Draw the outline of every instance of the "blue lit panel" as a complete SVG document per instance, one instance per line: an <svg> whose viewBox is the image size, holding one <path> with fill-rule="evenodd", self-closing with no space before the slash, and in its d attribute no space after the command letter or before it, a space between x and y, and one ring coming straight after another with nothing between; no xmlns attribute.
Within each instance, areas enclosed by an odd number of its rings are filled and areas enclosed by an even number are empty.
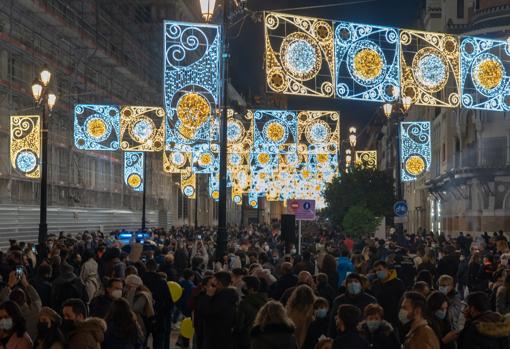
<svg viewBox="0 0 510 349"><path fill-rule="evenodd" d="M378 102L394 101L393 89L400 90L399 29L351 23L341 21L335 23L335 49L336 71L336 95L340 98Z"/></svg>
<svg viewBox="0 0 510 349"><path fill-rule="evenodd" d="M219 146L216 144L198 144L193 146L192 152L193 166L193 172L197 174L203 174L205 173L210 174L219 173Z"/></svg>
<svg viewBox="0 0 510 349"><path fill-rule="evenodd" d="M173 150L174 145L181 144L193 145L198 142L208 142L211 135L211 118L218 106L220 76L219 72L220 42L220 26L213 25L166 21L164 25L164 83L165 105L167 116L167 150Z"/></svg>
<svg viewBox="0 0 510 349"><path fill-rule="evenodd" d="M273 154L292 152L296 152L297 148L297 113L293 111L273 110L255 110L253 114L254 130L254 143L253 152L265 152Z"/></svg>
<svg viewBox="0 0 510 349"><path fill-rule="evenodd" d="M414 180L425 172L428 171L431 163L431 145L430 122L400 122L400 129L401 165L401 177L402 181L412 181Z"/></svg>
<svg viewBox="0 0 510 349"><path fill-rule="evenodd" d="M253 208L258 208L258 194L254 192L250 192L249 194L248 192L248 201L249 205Z"/></svg>
<svg viewBox="0 0 510 349"><path fill-rule="evenodd" d="M125 184L133 190L139 192L144 190L144 152L124 152L124 180Z"/></svg>
<svg viewBox="0 0 510 349"><path fill-rule="evenodd" d="M340 120L339 113L328 111L302 111L298 113L298 153L303 154L338 153L340 138Z"/></svg>
<svg viewBox="0 0 510 349"><path fill-rule="evenodd" d="M164 172L169 173L176 173L176 174L190 171L192 158L192 153L183 151L173 150L175 151L163 151L163 168Z"/></svg>
<svg viewBox="0 0 510 349"><path fill-rule="evenodd" d="M461 76L462 106L466 108L500 111L510 111L510 48L505 41L485 39L472 37L463 37L461 40L460 50L461 60Z"/></svg>
<svg viewBox="0 0 510 349"><path fill-rule="evenodd" d="M209 196L215 201L219 201L219 174L210 174L209 177L209 181L208 186Z"/></svg>
<svg viewBox="0 0 510 349"><path fill-rule="evenodd" d="M84 150L98 150L113 151L119 149L120 119L120 110L118 106L114 105L105 105L79 104L74 107L74 141L76 148Z"/></svg>

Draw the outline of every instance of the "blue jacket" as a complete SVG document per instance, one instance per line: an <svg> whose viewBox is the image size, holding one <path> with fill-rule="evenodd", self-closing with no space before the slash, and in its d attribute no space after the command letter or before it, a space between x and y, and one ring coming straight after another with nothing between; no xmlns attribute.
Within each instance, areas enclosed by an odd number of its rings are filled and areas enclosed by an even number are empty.
<svg viewBox="0 0 510 349"><path fill-rule="evenodd" d="M342 286L348 272L354 272L355 270L353 265L350 259L346 257L339 257L337 261L337 272L339 276L338 285L339 289Z"/></svg>

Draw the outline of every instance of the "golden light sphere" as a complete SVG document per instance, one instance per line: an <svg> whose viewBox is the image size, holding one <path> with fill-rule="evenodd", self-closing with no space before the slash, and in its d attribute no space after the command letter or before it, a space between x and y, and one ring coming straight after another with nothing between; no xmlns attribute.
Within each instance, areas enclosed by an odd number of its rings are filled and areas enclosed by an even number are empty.
<svg viewBox="0 0 510 349"><path fill-rule="evenodd" d="M356 53L354 60L354 67L357 74L361 77L366 80L371 80L377 77L381 74L383 66L383 61L379 53L373 50L368 48L364 48Z"/></svg>
<svg viewBox="0 0 510 349"><path fill-rule="evenodd" d="M211 108L207 99L203 96L197 93L188 93L179 99L176 107L177 111L177 116L182 123L184 127L193 130L199 127L210 117L211 113Z"/></svg>
<svg viewBox="0 0 510 349"><path fill-rule="evenodd" d="M260 153L259 155L258 153L257 159L260 164L264 164L263 165L268 163L270 159L269 154L265 153Z"/></svg>
<svg viewBox="0 0 510 349"><path fill-rule="evenodd" d="M87 131L90 136L94 138L101 138L106 133L107 129L107 127L105 123L102 119L94 119L87 123Z"/></svg>
<svg viewBox="0 0 510 349"><path fill-rule="evenodd" d="M324 163L328 162L328 155L326 154L319 154L318 153L317 158L318 163L324 164Z"/></svg>
<svg viewBox="0 0 510 349"><path fill-rule="evenodd" d="M140 176L137 174L131 174L128 178L127 182L132 188L136 188L139 187L142 181Z"/></svg>
<svg viewBox="0 0 510 349"><path fill-rule="evenodd" d="M499 86L502 81L503 77L503 68L501 64L497 61L492 59L485 59L478 64L475 71L475 80L483 87L488 90L491 90Z"/></svg>
<svg viewBox="0 0 510 349"><path fill-rule="evenodd" d="M419 156L414 155L409 157L405 163L405 168L408 173L413 176L417 176L424 172L425 168L425 163L423 159Z"/></svg>
<svg viewBox="0 0 510 349"><path fill-rule="evenodd" d="M212 157L210 153L205 153L201 155L199 159L199 165L203 167L210 165L212 162Z"/></svg>
<svg viewBox="0 0 510 349"><path fill-rule="evenodd" d="M280 142L284 136L285 132L284 126L278 123L274 122L267 127L266 135L268 139L274 142Z"/></svg>
<svg viewBox="0 0 510 349"><path fill-rule="evenodd" d="M216 200L219 199L219 192L217 191L213 191L211 195L212 198Z"/></svg>

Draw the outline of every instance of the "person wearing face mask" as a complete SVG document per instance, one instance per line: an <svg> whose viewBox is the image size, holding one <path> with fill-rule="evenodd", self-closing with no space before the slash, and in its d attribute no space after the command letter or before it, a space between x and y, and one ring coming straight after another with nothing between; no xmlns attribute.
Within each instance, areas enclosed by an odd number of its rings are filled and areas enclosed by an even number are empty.
<svg viewBox="0 0 510 349"><path fill-rule="evenodd" d="M336 313L339 307L344 304L349 304L357 307L361 310L365 308L368 304L377 303L376 299L372 296L366 293L363 289L361 276L356 273L352 273L347 276L345 281L346 291L334 299L331 309L328 332L329 336L333 339L337 334L337 328L335 318Z"/></svg>
<svg viewBox="0 0 510 349"><path fill-rule="evenodd" d="M258 311L267 301L267 296L265 293L259 292L260 284L259 279L253 276L245 276L242 280L243 287L242 288L242 292L243 296L238 307L236 315L236 326L234 330L237 338L238 348L243 349L249 349L250 332L254 321Z"/></svg>
<svg viewBox="0 0 510 349"><path fill-rule="evenodd" d="M401 347L399 340L392 326L388 321L384 320L384 310L379 304L368 304L364 310L364 316L365 320L360 323L358 327L358 330L363 337L369 342L371 349L400 349Z"/></svg>
<svg viewBox="0 0 510 349"><path fill-rule="evenodd" d="M378 261L374 263L374 267L377 279L372 285L371 292L377 300L377 303L383 307L385 319L391 323L394 327L398 325L398 313L400 300L405 290L405 286L402 280L397 277L397 273L394 269L390 269L388 264L384 261Z"/></svg>
<svg viewBox="0 0 510 349"><path fill-rule="evenodd" d="M11 301L6 301L0 305L0 349L32 349L32 341L26 330L25 321L17 304Z"/></svg>
<svg viewBox="0 0 510 349"><path fill-rule="evenodd" d="M37 327L38 329L38 335L34 342L34 349L64 349L66 344L64 336L60 330L60 326L62 322L62 318L52 309L48 307L43 307L39 314L39 318Z"/></svg>
<svg viewBox="0 0 510 349"><path fill-rule="evenodd" d="M307 336L303 345L300 349L313 349L318 342L320 338L326 336L327 334L329 322L328 314L329 312L329 303L326 299L318 297L315 301L313 306L314 308L314 318L311 323L308 330Z"/></svg>
<svg viewBox="0 0 510 349"><path fill-rule="evenodd" d="M106 291L104 295L100 295L91 300L90 307L90 312L91 316L102 318L104 319L110 308L111 304L113 300L118 299L122 297L123 286L123 281L120 279L113 278L109 279L106 285Z"/></svg>
<svg viewBox="0 0 510 349"><path fill-rule="evenodd" d="M497 313L490 310L490 304L488 296L483 292L473 292L466 297L466 306L464 310L464 314L466 319L466 323L464 328L460 333L458 341L458 349L473 349L482 348L497 349L510 348L510 317L505 317Z"/></svg>
<svg viewBox="0 0 510 349"><path fill-rule="evenodd" d="M106 329L106 324L103 319L92 317L87 319L87 309L85 304L82 300L74 298L76 299L69 299L62 304L62 310L63 320L61 328L66 338L68 348L77 349L83 349L100 348L103 341Z"/></svg>
<svg viewBox="0 0 510 349"><path fill-rule="evenodd" d="M452 330L460 331L462 329L461 326L465 321L464 316L462 312L462 301L459 294L455 289L455 282L453 278L449 275L444 274L440 276L438 280L438 291L445 295L447 299L448 305L448 318L451 320Z"/></svg>
<svg viewBox="0 0 510 349"><path fill-rule="evenodd" d="M425 317L428 310L427 303L425 297L419 293L411 291L405 293L399 310L398 317L403 326L410 325L409 330L405 337L403 349L440 349L440 343L438 338L433 330L429 325Z"/></svg>
<svg viewBox="0 0 510 349"><path fill-rule="evenodd" d="M338 333L333 342L333 349L349 349L353 348L358 349L370 349L368 342L358 333L357 328L361 318L361 312L358 307L348 304L343 304L338 309L336 316L336 322Z"/></svg>
<svg viewBox="0 0 510 349"><path fill-rule="evenodd" d="M430 314L430 325L440 340L441 349L456 349L455 341L458 336L458 332L453 330L448 312L449 304L448 306L447 297L441 292L435 291L430 294L427 299Z"/></svg>

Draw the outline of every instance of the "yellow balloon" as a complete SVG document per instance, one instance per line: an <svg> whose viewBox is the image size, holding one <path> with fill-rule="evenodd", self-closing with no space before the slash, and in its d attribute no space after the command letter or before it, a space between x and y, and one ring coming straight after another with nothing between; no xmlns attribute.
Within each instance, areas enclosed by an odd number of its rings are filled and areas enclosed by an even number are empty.
<svg viewBox="0 0 510 349"><path fill-rule="evenodd" d="M182 287L176 282L172 281L169 281L167 284L170 291L171 296L174 303L178 301L181 298L183 291Z"/></svg>
<svg viewBox="0 0 510 349"><path fill-rule="evenodd" d="M194 333L194 329L192 321L190 317L187 317L182 320L180 328L180 335L185 338L190 339L193 337Z"/></svg>

